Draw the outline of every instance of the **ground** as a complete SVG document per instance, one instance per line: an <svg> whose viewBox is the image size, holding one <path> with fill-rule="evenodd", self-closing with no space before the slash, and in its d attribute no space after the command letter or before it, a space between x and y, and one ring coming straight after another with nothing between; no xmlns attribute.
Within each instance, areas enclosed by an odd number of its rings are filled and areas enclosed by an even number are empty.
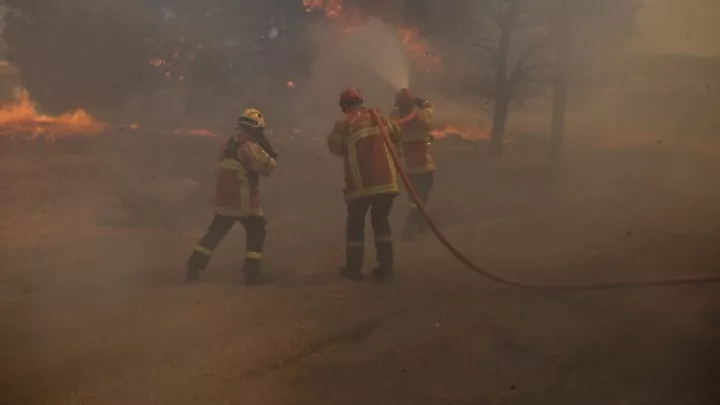
<svg viewBox="0 0 720 405"><path fill-rule="evenodd" d="M269 220L266 268L276 276L276 285L248 289L236 284L244 239L238 228L224 242L199 285L183 285L184 262L211 217L209 198L218 139L119 133L46 145L13 140L0 141L3 204L0 282L0 404L383 404L474 405L487 404L708 405L720 403L720 304L718 284L604 291L555 292L518 290L495 285L461 266L431 235L398 246L397 280L386 285L347 282L338 277L343 251L343 209L340 167L318 140L279 143L280 167L275 177L263 183L262 195ZM438 143L439 168L430 211L448 237L474 260L503 277L537 283L558 283L718 274L720 230L719 162L712 146L682 149L675 143L642 138L643 147L574 148L563 166L549 167L541 160L546 142L518 137L508 147L505 163L488 164L481 144L449 139ZM392 220L398 230L408 205L399 197Z"/></svg>

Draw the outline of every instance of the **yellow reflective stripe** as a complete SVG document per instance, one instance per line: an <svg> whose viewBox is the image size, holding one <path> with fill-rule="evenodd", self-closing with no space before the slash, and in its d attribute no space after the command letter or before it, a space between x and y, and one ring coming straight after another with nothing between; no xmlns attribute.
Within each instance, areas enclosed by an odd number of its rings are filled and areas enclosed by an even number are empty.
<svg viewBox="0 0 720 405"><path fill-rule="evenodd" d="M246 252L246 258L251 259L259 260L262 259L262 252L257 252L250 251Z"/></svg>
<svg viewBox="0 0 720 405"><path fill-rule="evenodd" d="M422 122L428 125L432 125L432 120L434 113L434 108L432 107L426 107L428 108L421 109L420 112L419 117Z"/></svg>
<svg viewBox="0 0 720 405"><path fill-rule="evenodd" d="M194 250L197 252L207 256L212 256L213 252L213 251L200 245L197 245Z"/></svg>
<svg viewBox="0 0 720 405"><path fill-rule="evenodd" d="M348 247L364 247L364 243L362 242L352 241L348 241L347 244Z"/></svg>
<svg viewBox="0 0 720 405"><path fill-rule="evenodd" d="M223 159L220 163L220 168L232 170L242 173L246 172L244 168L241 163L234 159Z"/></svg>
<svg viewBox="0 0 720 405"><path fill-rule="evenodd" d="M348 145L348 154L349 164L354 185L357 188L362 188L363 185L362 180L362 176L360 170L357 157L357 151L355 143Z"/></svg>
<svg viewBox="0 0 720 405"><path fill-rule="evenodd" d="M356 188L363 188L363 182L359 164L358 162L356 145L359 140L366 137L379 135L378 127L369 127L355 132L344 140L347 148L350 168L354 183Z"/></svg>
<svg viewBox="0 0 720 405"><path fill-rule="evenodd" d="M375 126L364 128L362 130L356 131L349 136L345 139L345 143L348 145L357 143L360 139L371 136L379 136L381 131Z"/></svg>
<svg viewBox="0 0 720 405"><path fill-rule="evenodd" d="M390 151L386 144L385 146L384 144L386 155L386 157L388 161L391 175L391 181L394 183L398 182L397 181L397 169L396 167Z"/></svg>
<svg viewBox="0 0 720 405"><path fill-rule="evenodd" d="M399 188L396 183L391 183L389 184L372 187L346 193L346 200L352 200L363 197L380 194L399 194Z"/></svg>
<svg viewBox="0 0 720 405"><path fill-rule="evenodd" d="M274 160L264 151L260 151L256 157L252 165L252 169L257 172L263 174L270 174L275 168L276 164Z"/></svg>

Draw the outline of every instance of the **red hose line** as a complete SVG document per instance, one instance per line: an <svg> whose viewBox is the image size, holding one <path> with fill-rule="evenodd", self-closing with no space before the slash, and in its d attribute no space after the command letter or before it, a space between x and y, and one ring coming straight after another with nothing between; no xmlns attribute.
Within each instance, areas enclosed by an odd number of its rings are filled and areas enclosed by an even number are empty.
<svg viewBox="0 0 720 405"><path fill-rule="evenodd" d="M371 114L379 129L393 161L407 190L428 226L444 247L464 265L478 274L495 283L508 287L523 289L542 290L586 290L617 289L635 287L671 286L720 283L720 275L710 275L693 277L660 279L615 281L591 283L549 284L532 284L506 279L496 275L477 265L463 254L444 236L428 213L412 184L385 126L377 110L371 109Z"/></svg>

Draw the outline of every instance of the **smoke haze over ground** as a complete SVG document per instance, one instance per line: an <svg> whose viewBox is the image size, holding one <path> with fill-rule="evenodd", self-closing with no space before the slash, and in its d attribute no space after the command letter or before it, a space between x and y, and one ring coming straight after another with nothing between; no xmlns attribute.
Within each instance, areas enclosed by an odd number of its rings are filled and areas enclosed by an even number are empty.
<svg viewBox="0 0 720 405"><path fill-rule="evenodd" d="M389 113L397 89L406 86L436 106L434 151L438 166L429 211L439 226L460 250L496 274L515 280L550 283L648 279L718 274L720 231L720 61L713 21L719 15L715 3L648 0L636 11L630 0L574 0L564 158L549 165L558 1L531 1L517 28L509 58L511 68L534 48L529 64L540 66L513 94L503 158L492 162L487 155L495 99L496 66L482 47L499 36L482 1L276 1L5 0L4 64L0 65L0 323L0 404L242 404L246 405L389 404L717 405L720 304L716 285L553 294L502 288L478 277L456 262L431 235L396 244L397 280L387 285L345 282L338 275L344 256L345 205L342 196L342 163L326 151L325 136L339 116L337 94L347 86L361 87L369 104ZM265 268L276 277L276 284L251 290L237 285L245 241L243 231L233 228L197 285L183 285L185 261L212 218L215 161L221 142L232 133L238 114L246 107L257 107L268 117L269 137L279 155L277 173L262 182L261 196L268 224ZM398 235L409 207L405 193L397 198L391 220ZM25 88L28 99L13 100L15 87ZM367 267L373 264L372 240L368 234Z"/></svg>

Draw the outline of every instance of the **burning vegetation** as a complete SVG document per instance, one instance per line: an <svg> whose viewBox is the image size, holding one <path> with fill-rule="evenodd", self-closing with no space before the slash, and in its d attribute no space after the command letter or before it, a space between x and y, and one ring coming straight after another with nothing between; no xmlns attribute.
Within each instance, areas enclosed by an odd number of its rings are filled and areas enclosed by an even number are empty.
<svg viewBox="0 0 720 405"><path fill-rule="evenodd" d="M438 71L442 66L441 60L427 40L422 37L417 27L397 26L394 28L397 39L404 46L407 56L419 67L427 71ZM355 7L349 8L344 7L342 0L302 0L308 12L317 11L324 12L327 17L333 21L346 33L351 34L363 24L365 23L368 16L361 10Z"/></svg>
<svg viewBox="0 0 720 405"><path fill-rule="evenodd" d="M303 4L309 12L319 10L324 12L330 18L334 18L339 17L343 9L342 0L303 0Z"/></svg>
<svg viewBox="0 0 720 405"><path fill-rule="evenodd" d="M434 139L438 140L455 137L465 140L474 141L478 141L480 140L485 141L489 140L490 135L488 131L476 128L467 127L449 124L440 126L431 131L431 133Z"/></svg>
<svg viewBox="0 0 720 405"><path fill-rule="evenodd" d="M80 109L55 116L45 115L38 112L36 103L30 97L26 89L15 89L14 94L16 99L11 103L7 103L0 106L0 133L4 136L17 136L28 137L32 139L43 138L50 141L65 137L95 135L105 129L106 124L97 120L84 110Z"/></svg>

